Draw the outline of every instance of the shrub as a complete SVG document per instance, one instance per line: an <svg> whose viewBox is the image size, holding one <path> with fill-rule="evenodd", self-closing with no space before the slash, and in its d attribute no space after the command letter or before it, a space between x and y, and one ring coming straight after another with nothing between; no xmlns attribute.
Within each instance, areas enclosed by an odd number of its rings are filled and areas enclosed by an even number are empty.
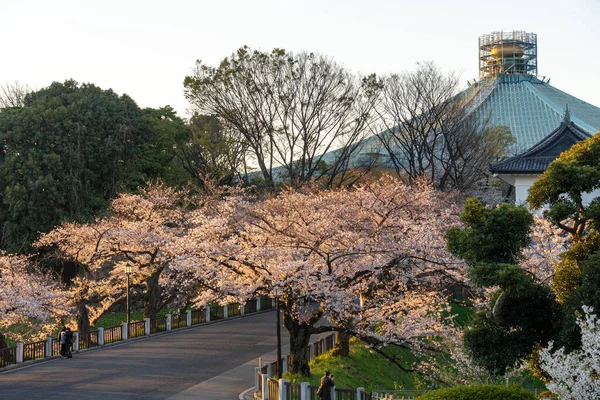
<svg viewBox="0 0 600 400"><path fill-rule="evenodd" d="M515 400L536 400L534 393L526 390L518 386L511 386L507 388L503 386L489 385L478 385L476 386L455 386L455 387L439 389L418 397L419 400L504 400L508 399Z"/></svg>

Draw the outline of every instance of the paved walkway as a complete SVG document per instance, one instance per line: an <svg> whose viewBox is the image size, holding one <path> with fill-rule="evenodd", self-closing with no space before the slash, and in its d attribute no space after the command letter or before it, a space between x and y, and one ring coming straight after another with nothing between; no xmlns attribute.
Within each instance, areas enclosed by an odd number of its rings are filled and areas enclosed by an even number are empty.
<svg viewBox="0 0 600 400"><path fill-rule="evenodd" d="M73 359L65 360L57 358L18 369L0 373L0 399L63 399L67 398L86 399L169 399L235 400L254 384L254 369L258 364L258 358L267 355L269 361L276 359L275 312L260 314L171 332L100 349L75 354ZM282 328L283 343L287 343L287 332Z"/></svg>

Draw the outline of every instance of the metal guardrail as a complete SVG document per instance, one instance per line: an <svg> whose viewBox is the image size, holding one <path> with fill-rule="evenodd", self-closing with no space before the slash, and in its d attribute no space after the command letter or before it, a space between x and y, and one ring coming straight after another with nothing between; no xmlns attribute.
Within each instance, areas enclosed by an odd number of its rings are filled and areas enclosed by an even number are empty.
<svg viewBox="0 0 600 400"><path fill-rule="evenodd" d="M52 355L60 355L61 345L59 338L52 338Z"/></svg>
<svg viewBox="0 0 600 400"><path fill-rule="evenodd" d="M238 303L233 303L229 305L228 306L228 317L233 317L242 315L241 314L241 305Z"/></svg>
<svg viewBox="0 0 600 400"><path fill-rule="evenodd" d="M101 329L88 332L77 332L77 351L85 350L107 344L123 341L126 326L127 339L168 331L167 316L149 319L149 332L146 332L147 326L147 320L135 321L126 324L105 328L101 328L103 332L101 337ZM0 350L0 368L8 366L23 361L30 361L60 354L60 342L58 338L50 337L46 340L22 344ZM178 329L207 322L207 312L211 322L225 318L224 307L215 304L203 309L192 310L182 314L175 314L171 316L171 324L170 329ZM240 303L234 303L227 306L227 317L242 316L242 310L244 315L255 313L259 310L259 305L263 311L272 309L272 301L269 297L260 299L256 299L246 302L243 308ZM188 312L191 318L188 323ZM22 346L22 358L21 351L19 346Z"/></svg>
<svg viewBox="0 0 600 400"><path fill-rule="evenodd" d="M145 321L141 320L143 321L138 321L130 322L128 325L128 338L133 338L145 336Z"/></svg>
<svg viewBox="0 0 600 400"><path fill-rule="evenodd" d="M201 309L199 310L192 310L191 313L191 321L192 325L195 325L206 322L206 314L205 309Z"/></svg>
<svg viewBox="0 0 600 400"><path fill-rule="evenodd" d="M106 328L104 330L104 344L108 344L117 342L123 340L122 332L122 327L123 326L119 325L117 326Z"/></svg>
<svg viewBox="0 0 600 400"><path fill-rule="evenodd" d="M2 349L0 349L0 368L17 363L17 348L15 345L14 347L10 347Z"/></svg>
<svg viewBox="0 0 600 400"><path fill-rule="evenodd" d="M171 318L171 325L172 329L177 329L188 326L187 325L187 318L185 314L173 314Z"/></svg>
<svg viewBox="0 0 600 400"><path fill-rule="evenodd" d="M153 334L167 331L167 320L166 316L164 317L160 317L151 319L150 322L150 334Z"/></svg>
<svg viewBox="0 0 600 400"><path fill-rule="evenodd" d="M257 307L257 301L258 300L254 299L246 302L245 307L245 313L253 313L257 312L258 308Z"/></svg>
<svg viewBox="0 0 600 400"><path fill-rule="evenodd" d="M95 330L90 332L84 332L79 334L79 350L83 350L99 346L99 330Z"/></svg>
<svg viewBox="0 0 600 400"><path fill-rule="evenodd" d="M213 305L211 306L210 307L210 321L214 321L219 320L224 318L224 308L218 305Z"/></svg>
<svg viewBox="0 0 600 400"><path fill-rule="evenodd" d="M24 344L24 353L23 357L24 361L39 359L45 357L45 352L46 340L40 341Z"/></svg>
<svg viewBox="0 0 600 400"><path fill-rule="evenodd" d="M290 400L293 399L300 399L300 395L301 385L297 383L286 382L285 385L286 399Z"/></svg>
<svg viewBox="0 0 600 400"><path fill-rule="evenodd" d="M267 297L262 297L264 298L260 298L260 310L268 310L273 309L273 301L272 299Z"/></svg>

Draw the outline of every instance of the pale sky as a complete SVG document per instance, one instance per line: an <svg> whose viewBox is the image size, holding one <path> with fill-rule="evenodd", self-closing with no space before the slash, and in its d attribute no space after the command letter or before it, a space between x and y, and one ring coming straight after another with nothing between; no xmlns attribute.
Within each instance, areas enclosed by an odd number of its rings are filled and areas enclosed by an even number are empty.
<svg viewBox="0 0 600 400"><path fill-rule="evenodd" d="M183 95L183 78L191 73L196 59L215 65L243 45L266 51L277 47L292 51L310 51L328 55L348 69L361 74L401 72L412 69L418 61L433 61L444 70L461 72L463 84L478 77L478 36L496 31L521 30L538 34L538 75L550 77L552 86L600 107L600 0L529 1L413 0L286 0L223 1L183 0L0 0L0 84L19 82L37 90L55 81L70 79L127 94L142 107L160 107L169 104L185 117L188 105Z"/></svg>

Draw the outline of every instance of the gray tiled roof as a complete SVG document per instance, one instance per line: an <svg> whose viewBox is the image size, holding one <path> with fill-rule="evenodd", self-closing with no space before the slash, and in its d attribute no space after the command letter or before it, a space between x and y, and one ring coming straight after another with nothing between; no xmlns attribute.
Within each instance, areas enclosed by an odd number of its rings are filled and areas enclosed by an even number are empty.
<svg viewBox="0 0 600 400"><path fill-rule="evenodd" d="M552 161L558 157L563 151L567 150L574 144L579 141L590 137L590 134L571 121L565 121L560 124L560 126L539 142L526 151L520 154L490 166L490 172L500 174L536 174L544 172Z"/></svg>

